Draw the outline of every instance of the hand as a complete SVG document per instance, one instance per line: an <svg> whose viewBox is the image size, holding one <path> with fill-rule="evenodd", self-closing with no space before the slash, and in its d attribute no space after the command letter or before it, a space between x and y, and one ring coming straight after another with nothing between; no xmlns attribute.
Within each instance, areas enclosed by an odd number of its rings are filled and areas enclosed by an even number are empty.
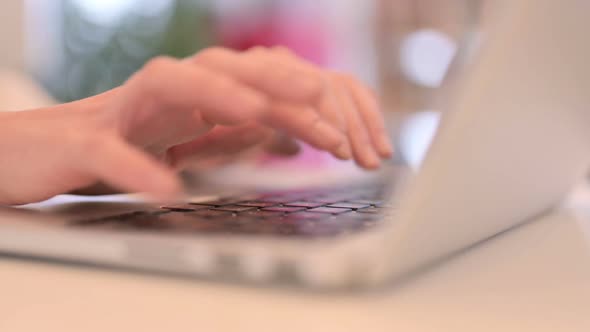
<svg viewBox="0 0 590 332"><path fill-rule="evenodd" d="M319 149L328 151L342 159L354 158L361 167L375 168L392 153L375 99L369 91L352 77L322 70L297 58L287 50L258 48L242 53L213 47L183 61L162 57L152 60L121 87L91 98L50 108L24 112L0 114L0 151L2 155L0 166L0 203L15 204L43 200L54 195L85 187L101 181L122 190L148 193L159 198L169 198L179 192L181 187L173 172L194 159L238 152L254 146L262 146L289 153L295 152L296 148L289 137L301 140Z"/></svg>

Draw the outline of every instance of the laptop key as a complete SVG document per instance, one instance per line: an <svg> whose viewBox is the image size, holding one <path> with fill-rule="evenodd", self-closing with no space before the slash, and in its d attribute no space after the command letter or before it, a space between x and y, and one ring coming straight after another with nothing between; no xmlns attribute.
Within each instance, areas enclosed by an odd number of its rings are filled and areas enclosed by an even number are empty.
<svg viewBox="0 0 590 332"><path fill-rule="evenodd" d="M238 205L226 205L218 207L209 209L211 210L218 211L223 211L235 213L238 213L251 210L256 209L255 207L251 207Z"/></svg>
<svg viewBox="0 0 590 332"><path fill-rule="evenodd" d="M262 211L280 212L287 213L291 213L305 210L305 208L301 207L280 206L279 206L277 207L271 207L263 208Z"/></svg>
<svg viewBox="0 0 590 332"><path fill-rule="evenodd" d="M262 201L263 201L271 203L279 204L290 200L280 195L275 196L273 195L264 195L259 199L257 200Z"/></svg>
<svg viewBox="0 0 590 332"><path fill-rule="evenodd" d="M286 206L312 208L313 208L319 207L324 205L326 204L321 202L303 201L296 201L294 202L290 202L283 204Z"/></svg>
<svg viewBox="0 0 590 332"><path fill-rule="evenodd" d="M352 199L345 202L357 204L373 205L377 203L378 201L366 199Z"/></svg>
<svg viewBox="0 0 590 332"><path fill-rule="evenodd" d="M261 208L275 206L280 205L280 204L275 202L261 201L256 200L252 201L244 201L236 203L237 205L250 207L254 207Z"/></svg>
<svg viewBox="0 0 590 332"><path fill-rule="evenodd" d="M252 211L248 211L244 214L241 214L241 216L247 216L257 218L280 218L285 216L284 212L271 211L257 210L250 210Z"/></svg>
<svg viewBox="0 0 590 332"><path fill-rule="evenodd" d="M363 203L345 202L336 202L338 203L333 203L328 205L327 207L344 208L354 209L352 210L360 209L370 207L370 205L368 204Z"/></svg>
<svg viewBox="0 0 590 332"><path fill-rule="evenodd" d="M347 213L352 211L353 210L348 208L330 207L317 207L319 208L314 208L307 210L306 211L306 212L313 213L337 214Z"/></svg>
<svg viewBox="0 0 590 332"><path fill-rule="evenodd" d="M323 197L325 196L322 196L313 198L313 199L314 202L323 203L323 206L324 205L333 203L344 200L340 197L335 197L329 196Z"/></svg>

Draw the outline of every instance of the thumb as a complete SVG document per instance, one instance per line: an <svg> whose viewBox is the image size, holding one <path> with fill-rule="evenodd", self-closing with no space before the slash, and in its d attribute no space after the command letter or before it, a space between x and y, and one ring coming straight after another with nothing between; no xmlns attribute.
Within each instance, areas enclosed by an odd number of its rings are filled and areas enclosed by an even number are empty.
<svg viewBox="0 0 590 332"><path fill-rule="evenodd" d="M84 149L85 162L81 163L84 170L96 176L101 180L112 186L125 191L146 193L156 199L163 200L168 200L180 195L182 187L174 172L158 162L145 153L130 145L119 138L107 136L108 137L93 138Z"/></svg>

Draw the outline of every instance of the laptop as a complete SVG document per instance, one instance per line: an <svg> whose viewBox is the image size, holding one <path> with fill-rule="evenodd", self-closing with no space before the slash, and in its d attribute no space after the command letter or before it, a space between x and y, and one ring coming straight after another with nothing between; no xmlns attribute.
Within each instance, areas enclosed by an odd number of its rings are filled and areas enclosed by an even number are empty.
<svg viewBox="0 0 590 332"><path fill-rule="evenodd" d="M197 199L162 206L125 200L96 203L70 202L35 208L1 208L0 213L0 251L6 255L41 258L52 260L264 285L279 284L318 288L370 287L390 282L534 218L556 206L587 170L590 154L590 45L586 37L589 3L585 1L516 0L495 3L495 16L484 29L483 42L448 96L439 130L420 168L416 170L386 170L362 183L343 183L336 186L277 191L253 190L229 196Z"/></svg>

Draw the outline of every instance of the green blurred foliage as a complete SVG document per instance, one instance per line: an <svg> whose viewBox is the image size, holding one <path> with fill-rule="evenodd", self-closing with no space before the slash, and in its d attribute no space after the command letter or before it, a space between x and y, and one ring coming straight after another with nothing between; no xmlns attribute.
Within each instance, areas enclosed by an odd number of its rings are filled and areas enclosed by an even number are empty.
<svg viewBox="0 0 590 332"><path fill-rule="evenodd" d="M167 55L179 58L188 56L213 43L213 34L211 12L206 4L197 0L173 0L170 5L160 12L147 15L142 10L130 10L118 21L111 25L99 24L87 17L72 0L62 0L63 22L63 45L62 64L56 74L43 80L47 89L61 102L76 100L100 93L120 85L155 55ZM147 1L140 5L150 5Z"/></svg>

